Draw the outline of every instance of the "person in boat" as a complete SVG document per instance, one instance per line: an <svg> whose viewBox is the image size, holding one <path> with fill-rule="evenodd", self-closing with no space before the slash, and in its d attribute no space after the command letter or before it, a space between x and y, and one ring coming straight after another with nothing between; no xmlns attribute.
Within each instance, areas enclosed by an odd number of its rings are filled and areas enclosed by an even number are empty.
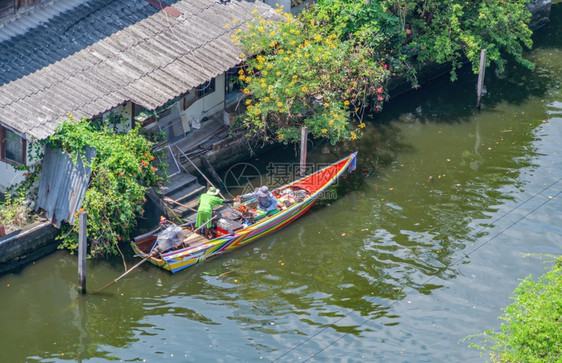
<svg viewBox="0 0 562 363"><path fill-rule="evenodd" d="M199 204L198 208L196 221L195 228L201 227L204 223L212 218L213 210L214 207L223 203L233 203L237 199L225 200L219 197L220 191L213 187L209 187L206 193L202 194L199 198ZM205 227L202 228L202 234L206 236L213 236L209 233L212 226L212 222L207 222Z"/></svg>
<svg viewBox="0 0 562 363"><path fill-rule="evenodd" d="M269 190L268 186L264 185L259 188L255 189L254 192L241 195L237 196L237 199L246 199L250 198L252 199L256 199L259 208L267 212L267 215L271 215L276 213L279 211L277 207L277 200L273 194Z"/></svg>

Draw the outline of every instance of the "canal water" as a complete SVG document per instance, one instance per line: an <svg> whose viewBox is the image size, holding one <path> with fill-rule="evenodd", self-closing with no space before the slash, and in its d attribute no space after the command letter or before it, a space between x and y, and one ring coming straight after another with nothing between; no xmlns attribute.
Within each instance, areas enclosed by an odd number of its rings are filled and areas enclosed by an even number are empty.
<svg viewBox="0 0 562 363"><path fill-rule="evenodd" d="M365 136L356 142L333 146L310 144L309 162L316 164L327 163L358 150L357 170L338 183L313 211L287 228L232 253L211 260L193 270L172 275L145 264L101 294L81 296L77 293L77 257L60 251L15 272L0 276L0 362L106 361L291 361L482 361L486 359L460 339L501 325L500 316L520 278L545 273L545 255L562 253L562 57L562 5L553 6L553 22L535 37L536 47L527 57L537 65L533 72L508 64L508 74L501 76L488 68L482 112L474 111L476 77L465 69L453 85L446 77L395 99L365 127ZM88 261L88 290L95 290L124 272L120 259ZM249 162L267 180L266 171L293 170L290 163L298 162L292 147ZM139 261L127 254L129 267Z"/></svg>

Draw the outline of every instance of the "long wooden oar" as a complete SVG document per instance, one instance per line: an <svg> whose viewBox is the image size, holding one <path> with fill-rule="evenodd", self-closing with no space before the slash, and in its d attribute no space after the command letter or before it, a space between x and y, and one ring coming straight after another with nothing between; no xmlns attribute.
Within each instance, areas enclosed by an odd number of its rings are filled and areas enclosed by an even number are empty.
<svg viewBox="0 0 562 363"><path fill-rule="evenodd" d="M150 258L150 254L149 256L144 257L142 261L141 261L117 278L112 281L101 288L92 293L96 294L117 282L139 266L145 262ZM204 223L198 228L195 230L191 233L195 233L205 226L216 218L219 217L215 215L210 219ZM152 248L154 248L158 241L158 239L153 246Z"/></svg>
<svg viewBox="0 0 562 363"><path fill-rule="evenodd" d="M185 208L194 212L197 212L197 210L184 204L177 201L168 197L164 197L164 200L167 201L171 202Z"/></svg>
<svg viewBox="0 0 562 363"><path fill-rule="evenodd" d="M147 257L146 257L141 261L137 264L128 270L123 274L114 280L94 292L93 293L93 294L97 294L98 293L117 282L122 278L128 274L142 264L148 260L149 256Z"/></svg>

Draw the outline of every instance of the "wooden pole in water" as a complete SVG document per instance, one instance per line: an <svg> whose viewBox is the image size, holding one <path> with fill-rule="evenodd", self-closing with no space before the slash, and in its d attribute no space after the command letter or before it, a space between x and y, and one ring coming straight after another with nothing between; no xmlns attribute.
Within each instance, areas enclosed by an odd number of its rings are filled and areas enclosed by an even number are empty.
<svg viewBox="0 0 562 363"><path fill-rule="evenodd" d="M79 279L78 284L80 293L85 295L86 291L86 266L87 244L87 214L84 212L79 212L79 235L78 258L78 271Z"/></svg>
<svg viewBox="0 0 562 363"><path fill-rule="evenodd" d="M480 104L483 86L484 79L485 75L486 55L487 50L482 48L480 58L479 71L477 87L477 102L476 107L479 111L480 110L481 104Z"/></svg>
<svg viewBox="0 0 562 363"><path fill-rule="evenodd" d="M300 175L302 178L305 174L306 170L306 165L307 143L307 128L308 127L304 126L301 129L301 138L300 159Z"/></svg>

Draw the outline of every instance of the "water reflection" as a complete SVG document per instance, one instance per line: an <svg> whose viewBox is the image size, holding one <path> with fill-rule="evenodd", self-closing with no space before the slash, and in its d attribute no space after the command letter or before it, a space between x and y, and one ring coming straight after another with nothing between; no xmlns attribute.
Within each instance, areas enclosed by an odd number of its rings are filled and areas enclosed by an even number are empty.
<svg viewBox="0 0 562 363"><path fill-rule="evenodd" d="M334 186L338 198L324 200L304 218L275 234L238 251L213 259L193 270L173 276L152 266L143 266L102 294L80 297L76 291L76 260L61 252L17 272L0 277L0 318L1 322L0 361L109 360L245 360L306 357L333 343L329 356L343 359L356 352L357 359L400 360L405 345L429 360L444 360L462 350L450 343L457 331L442 325L439 334L419 325L421 320L464 320L462 326L474 321L466 311L435 311L433 297L439 294L454 307L459 299L444 292L456 283L467 284L462 273L463 263L473 262L465 256L489 240L509 223L505 215L553 182L537 171L544 157L560 151L558 144L540 142L548 136L540 127L544 120L559 118L562 109L560 39L541 35L536 44L545 44L528 55L538 65L535 72L509 68L509 75L500 79L490 71L481 114L474 111L474 86L476 78L466 69L452 87L447 79L437 81L419 91L397 98L368 123L361 141L334 146L313 145L308 161L325 164L359 150L357 170ZM102 286L123 272L120 259L87 263L89 290ZM252 161L263 172L270 161L296 161L292 147ZM427 303L414 311L419 317L409 317L411 295ZM476 299L493 299L494 288L482 289ZM556 19L545 34L556 34L560 27ZM480 268L479 272L493 277L493 265ZM448 344L443 350L425 335ZM560 173L559 164L552 166L552 174ZM562 9L554 7L559 20ZM128 262L136 263L128 251Z"/></svg>

